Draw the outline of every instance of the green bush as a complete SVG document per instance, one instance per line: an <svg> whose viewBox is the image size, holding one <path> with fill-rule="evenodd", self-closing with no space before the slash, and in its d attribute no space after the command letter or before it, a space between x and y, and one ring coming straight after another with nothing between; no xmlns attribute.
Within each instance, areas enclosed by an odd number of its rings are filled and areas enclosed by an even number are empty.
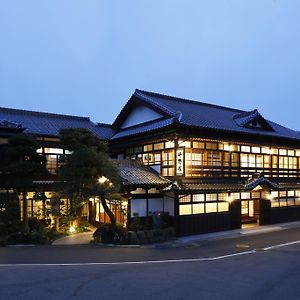
<svg viewBox="0 0 300 300"><path fill-rule="evenodd" d="M106 224L102 224L94 233L93 235L95 243L100 243L121 244L127 244L128 242L128 234L127 229L122 226L122 225L119 224L118 223L114 231L110 223L104 223Z"/></svg>
<svg viewBox="0 0 300 300"><path fill-rule="evenodd" d="M131 220L129 228L132 231L136 231L149 230L151 229L153 224L152 221L152 217L150 216L146 217L142 217L136 216Z"/></svg>
<svg viewBox="0 0 300 300"><path fill-rule="evenodd" d="M20 232L16 232L10 235L7 239L7 243L12 244L49 244L50 240L45 229L43 227L40 231L35 229L29 232L30 233Z"/></svg>
<svg viewBox="0 0 300 300"><path fill-rule="evenodd" d="M32 217L28 219L29 230L32 231L41 231L45 228L44 227L41 222L36 218Z"/></svg>

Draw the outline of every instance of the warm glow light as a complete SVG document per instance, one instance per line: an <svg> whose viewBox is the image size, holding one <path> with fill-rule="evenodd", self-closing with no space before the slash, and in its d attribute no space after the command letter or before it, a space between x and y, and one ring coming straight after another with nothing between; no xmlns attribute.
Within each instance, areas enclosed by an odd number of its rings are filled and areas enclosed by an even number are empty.
<svg viewBox="0 0 300 300"><path fill-rule="evenodd" d="M234 200L232 196L230 194L227 198L227 202L232 203Z"/></svg>
<svg viewBox="0 0 300 300"><path fill-rule="evenodd" d="M108 179L104 176L103 176L98 179L98 180L100 184L101 184L105 183Z"/></svg>
<svg viewBox="0 0 300 300"><path fill-rule="evenodd" d="M268 196L269 201L270 200L273 200L274 198L272 194L270 193Z"/></svg>
<svg viewBox="0 0 300 300"><path fill-rule="evenodd" d="M75 233L76 231L75 227L74 226L70 226L69 231L69 233Z"/></svg>

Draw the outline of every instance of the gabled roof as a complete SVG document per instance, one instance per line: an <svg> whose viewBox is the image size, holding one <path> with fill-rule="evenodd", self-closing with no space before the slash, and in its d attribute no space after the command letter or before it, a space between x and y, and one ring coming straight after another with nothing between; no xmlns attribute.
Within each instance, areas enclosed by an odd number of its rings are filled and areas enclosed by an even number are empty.
<svg viewBox="0 0 300 300"><path fill-rule="evenodd" d="M252 176L245 185L245 189L248 190L252 190L258 186L270 188L268 189L275 189L275 190L279 188L278 184L272 182L268 179L263 176L263 174L258 174L260 175L256 175Z"/></svg>
<svg viewBox="0 0 300 300"><path fill-rule="evenodd" d="M233 116L234 121L241 127L259 128L263 130L269 130L274 131L274 130L269 122L265 119L262 116L258 111L256 108L255 110L247 112L240 113Z"/></svg>
<svg viewBox="0 0 300 300"><path fill-rule="evenodd" d="M114 133L110 125L106 124L94 124L89 118L76 116L58 114L39 112L30 111L17 109L5 108L0 108L0 120L2 119L12 124L17 124L25 129L25 133L37 135L54 136L58 136L61 129L70 128L85 128L89 130L94 134L100 138L106 140L110 138Z"/></svg>
<svg viewBox="0 0 300 300"><path fill-rule="evenodd" d="M231 108L190 100L178 98L146 91L136 90L130 99L124 107L116 119L113 125L117 127L125 120L134 105L139 104L143 104L152 109L164 114L164 118L151 122L148 127L146 123L139 126L129 127L125 129L120 129L113 139L123 138L129 136L140 134L151 131L155 129L159 129L159 126L164 125L164 120L168 120L183 126L187 126L193 128L206 129L229 132L234 132L242 134L253 135L267 136L290 139L300 141L300 136L298 132L279 125L262 117L257 110L249 112ZM252 121L257 121L259 126L250 126Z"/></svg>

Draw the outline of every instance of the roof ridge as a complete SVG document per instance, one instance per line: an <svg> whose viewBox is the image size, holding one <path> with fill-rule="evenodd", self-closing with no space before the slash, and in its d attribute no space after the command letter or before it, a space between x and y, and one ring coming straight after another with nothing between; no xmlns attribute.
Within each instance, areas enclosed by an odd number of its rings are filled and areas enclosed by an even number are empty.
<svg viewBox="0 0 300 300"><path fill-rule="evenodd" d="M161 110L162 110L170 115L175 115L177 112L167 105L164 104L163 106L157 103L155 103L151 98L150 100L147 96L149 95L140 94L140 90L137 90L137 88L134 94L140 98L143 102L143 100L152 105L154 105ZM141 98L142 96L142 100Z"/></svg>
<svg viewBox="0 0 300 300"><path fill-rule="evenodd" d="M82 120L91 121L89 117L85 117L72 115L67 115L55 113L42 112L36 111L19 109L3 107L0 107L0 111L5 112L11 112L21 114L33 115L40 116L54 117L58 118L71 119L77 119Z"/></svg>
<svg viewBox="0 0 300 300"><path fill-rule="evenodd" d="M99 126L108 127L112 127L112 124L107 123L97 122L96 125L96 127L101 127Z"/></svg>
<svg viewBox="0 0 300 300"><path fill-rule="evenodd" d="M255 115L261 115L257 109L253 109L255 110L247 111L234 115L233 118L233 119L246 117L252 115L252 114Z"/></svg>
<svg viewBox="0 0 300 300"><path fill-rule="evenodd" d="M147 95L154 96L156 96L160 98L164 98L175 101L189 103L200 105L203 105L211 107L224 109L226 110L238 112L242 113L246 111L244 111L240 109L237 109L220 105L213 104L190 99L182 98L177 97L164 94L163 94L152 92L136 89L137 92L144 93Z"/></svg>

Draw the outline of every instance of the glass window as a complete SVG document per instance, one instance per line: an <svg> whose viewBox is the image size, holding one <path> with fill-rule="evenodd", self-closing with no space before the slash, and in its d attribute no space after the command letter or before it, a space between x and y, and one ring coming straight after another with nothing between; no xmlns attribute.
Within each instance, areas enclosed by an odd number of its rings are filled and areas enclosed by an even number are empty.
<svg viewBox="0 0 300 300"><path fill-rule="evenodd" d="M268 154L270 154L271 151L270 148L266 147L262 147L261 149L261 153Z"/></svg>
<svg viewBox="0 0 300 300"><path fill-rule="evenodd" d="M153 154L151 153L146 153L148 154L143 154L143 163L147 164L152 163L153 163L154 159L153 161Z"/></svg>
<svg viewBox="0 0 300 300"><path fill-rule="evenodd" d="M197 203L193 204L193 214L197 214L204 213L205 211L204 207L204 203Z"/></svg>
<svg viewBox="0 0 300 300"><path fill-rule="evenodd" d="M206 194L206 201L217 201L217 194Z"/></svg>
<svg viewBox="0 0 300 300"><path fill-rule="evenodd" d="M250 146L241 146L241 152L250 152L251 149Z"/></svg>
<svg viewBox="0 0 300 300"><path fill-rule="evenodd" d="M279 155L285 155L283 156L287 155L287 150L285 149L279 149Z"/></svg>
<svg viewBox="0 0 300 300"><path fill-rule="evenodd" d="M228 194L226 193L219 193L218 196L218 200L221 201L226 201L228 198Z"/></svg>
<svg viewBox="0 0 300 300"><path fill-rule="evenodd" d="M166 141L165 144L165 148L174 148L175 144L174 141Z"/></svg>
<svg viewBox="0 0 300 300"><path fill-rule="evenodd" d="M275 207L279 207L279 203L278 199L273 199L271 202L271 206L272 208Z"/></svg>
<svg viewBox="0 0 300 300"><path fill-rule="evenodd" d="M46 153L57 154L63 154L63 149L57 148L44 148L44 152Z"/></svg>
<svg viewBox="0 0 300 300"><path fill-rule="evenodd" d="M191 215L192 213L192 205L190 204L181 205L183 204L179 205L179 215Z"/></svg>
<svg viewBox="0 0 300 300"><path fill-rule="evenodd" d="M230 196L233 200L239 200L240 198L240 193L231 193Z"/></svg>
<svg viewBox="0 0 300 300"><path fill-rule="evenodd" d="M260 147L252 147L252 153L260 153Z"/></svg>
<svg viewBox="0 0 300 300"><path fill-rule="evenodd" d="M213 202L211 203L207 202L206 205L206 213L210 213L217 212L217 202Z"/></svg>
<svg viewBox="0 0 300 300"><path fill-rule="evenodd" d="M203 142L193 142L193 148L195 148L204 149L205 147L205 143ZM300 149L299 152L300 153ZM298 155L300 156L300 154Z"/></svg>
<svg viewBox="0 0 300 300"><path fill-rule="evenodd" d="M191 142L189 141L185 141L179 140L178 143L179 147L182 147L191 148Z"/></svg>
<svg viewBox="0 0 300 300"><path fill-rule="evenodd" d="M207 142L206 145L206 149L217 150L218 146L218 144L216 143L211 143Z"/></svg>
<svg viewBox="0 0 300 300"><path fill-rule="evenodd" d="M179 196L179 202L182 203L187 203L191 202L191 195L186 195L184 196Z"/></svg>
<svg viewBox="0 0 300 300"><path fill-rule="evenodd" d="M145 153L147 151L152 151L153 149L153 145L151 144L147 145L144 145L144 149Z"/></svg>
<svg viewBox="0 0 300 300"><path fill-rule="evenodd" d="M248 192L245 192L241 193L241 199L251 199L250 193Z"/></svg>
<svg viewBox="0 0 300 300"><path fill-rule="evenodd" d="M204 202L205 198L205 195L203 194L194 194L193 197L193 201L196 202Z"/></svg>
<svg viewBox="0 0 300 300"><path fill-rule="evenodd" d="M159 150L164 149L164 143L162 142L160 143L158 143L154 144L154 150Z"/></svg>
<svg viewBox="0 0 300 300"><path fill-rule="evenodd" d="M219 202L218 205L218 211L221 212L229 211L229 203L227 202Z"/></svg>

